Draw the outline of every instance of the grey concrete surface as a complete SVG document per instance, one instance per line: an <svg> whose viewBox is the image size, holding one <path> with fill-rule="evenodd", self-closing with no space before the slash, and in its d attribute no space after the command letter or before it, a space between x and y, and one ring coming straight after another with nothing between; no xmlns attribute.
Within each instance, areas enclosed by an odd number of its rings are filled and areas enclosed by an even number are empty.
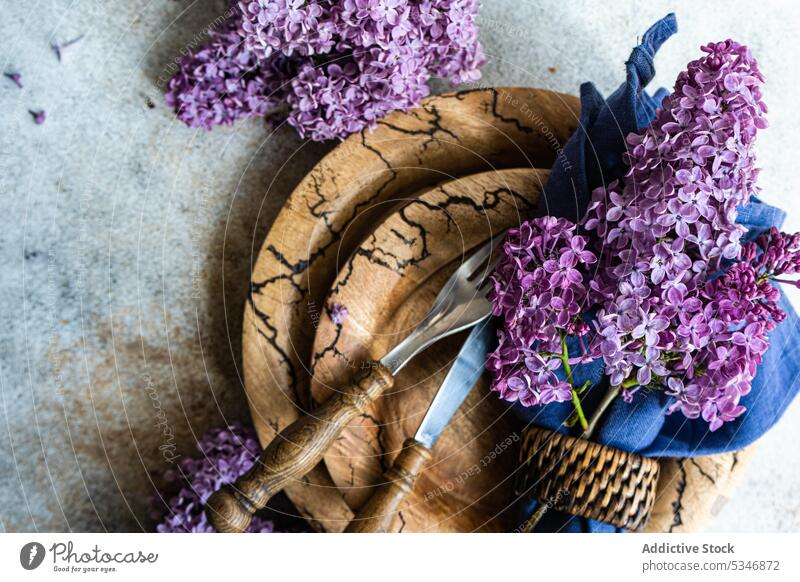
<svg viewBox="0 0 800 582"><path fill-rule="evenodd" d="M0 23L0 65L23 73L24 90L0 79L0 506L0 531L147 531L146 501L173 457L193 453L193 443L207 428L248 416L239 376L240 320L250 262L279 207L294 185L330 146L302 143L287 127L273 132L257 121L208 132L191 130L176 122L161 97L170 61L195 42L225 6L221 1L66 0L3 2ZM482 38L492 62L484 69L486 83L542 86L572 93L588 78L607 93L620 82L628 50L649 24L670 11L677 11L681 32L666 44L658 59L658 84L667 85L704 42L732 37L751 45L767 77L771 125L758 144L765 198L790 210L790 227L800 228L800 179L797 173L797 104L800 19L792 2L587 2L486 0L481 16ZM796 401L780 424L764 438L749 476L712 526L715 531L797 531L800 527L797 492L800 481L797 446L800 435L800 405ZM49 47L50 40L64 41L83 33L87 37L67 49L60 64ZM33 125L28 109L46 109L47 123Z"/></svg>

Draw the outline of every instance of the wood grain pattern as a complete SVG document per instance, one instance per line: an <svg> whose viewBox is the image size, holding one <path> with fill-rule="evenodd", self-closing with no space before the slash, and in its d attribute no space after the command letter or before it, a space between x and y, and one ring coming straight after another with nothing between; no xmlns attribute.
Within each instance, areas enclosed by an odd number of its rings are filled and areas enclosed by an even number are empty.
<svg viewBox="0 0 800 582"><path fill-rule="evenodd" d="M394 383L390 372L375 361L372 366L358 378L342 387L339 392L310 414L298 419L278 434L264 450L253 467L233 483L215 492L207 501L206 512L210 522L218 532L242 532L246 530L255 511L264 508L271 497L315 467L323 455L352 419L361 414Z"/></svg>
<svg viewBox="0 0 800 582"><path fill-rule="evenodd" d="M245 307L243 331L243 372L253 421L262 443L266 445L279 431L310 409L309 370L312 342L330 284L350 254L374 226L378 218L423 188L451 177L495 168L551 166L565 141L577 126L580 105L576 97L549 91L526 88L491 88L465 91L426 99L419 109L387 115L373 131L350 136L315 167L290 196L263 243L252 270L250 297ZM353 515L323 467L319 467L285 490L290 498L312 525L322 531L342 531Z"/></svg>
<svg viewBox="0 0 800 582"><path fill-rule="evenodd" d="M382 533L389 532L402 504L414 488L417 478L432 455L431 451L423 444L410 437L404 442L403 447L390 468L384 475L384 482L380 483L345 531L349 533Z"/></svg>

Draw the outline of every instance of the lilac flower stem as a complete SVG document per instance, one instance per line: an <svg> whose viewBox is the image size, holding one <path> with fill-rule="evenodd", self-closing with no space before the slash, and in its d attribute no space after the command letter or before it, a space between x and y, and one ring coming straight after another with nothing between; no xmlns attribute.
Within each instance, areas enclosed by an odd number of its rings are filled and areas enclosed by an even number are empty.
<svg viewBox="0 0 800 582"><path fill-rule="evenodd" d="M589 439L593 434L597 427L601 418L609 407L619 395L622 389L635 387L638 383L636 377L632 376L624 381L618 386L611 386L590 418L588 427L580 436L580 438Z"/></svg>
<svg viewBox="0 0 800 582"><path fill-rule="evenodd" d="M562 352L560 356L559 356L563 364L566 376L566 380L572 388L571 391L571 398L578 420L583 431L587 431L588 424L580 402L580 398L574 385L571 367L569 363L569 356L566 338L566 334L561 333L561 344Z"/></svg>
<svg viewBox="0 0 800 582"><path fill-rule="evenodd" d="M581 438L588 438L591 429L582 408L578 394L578 391L574 385L571 367L569 363L569 356L566 338L566 334L560 333L562 354L551 354L555 357L558 357L562 362L565 370L566 380L572 388L571 393L571 400L580 425L582 429ZM518 531L521 533L531 533L542 518L549 508L549 505L541 502L537 508L523 524ZM596 423L600 415L595 413L591 422ZM584 386L584 388L588 385L588 381Z"/></svg>
<svg viewBox="0 0 800 582"><path fill-rule="evenodd" d="M618 396L620 392L621 386L612 386L606 393L599 405L590 418L588 426L580 436L580 438L589 439L593 434L596 429L599 422L603 415L609 407Z"/></svg>

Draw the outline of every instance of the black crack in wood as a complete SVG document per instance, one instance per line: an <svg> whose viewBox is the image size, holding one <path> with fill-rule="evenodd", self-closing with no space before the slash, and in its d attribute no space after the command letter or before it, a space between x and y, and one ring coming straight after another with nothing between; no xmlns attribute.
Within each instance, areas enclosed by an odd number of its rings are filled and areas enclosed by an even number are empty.
<svg viewBox="0 0 800 582"><path fill-rule="evenodd" d="M690 461L700 474L709 481L716 486L716 482L715 478L705 471L701 465L693 458L691 458Z"/></svg>
<svg viewBox="0 0 800 582"><path fill-rule="evenodd" d="M308 268L312 259L302 259L293 263L287 260L283 254L274 245L269 244L266 249L273 257L276 261L288 270L288 273L281 273L268 278L259 282L251 281L251 294L261 294L266 287L278 281L287 281L294 288L297 293L297 297L290 302L293 305L299 304L305 294L305 290L295 279L295 277L305 272Z"/></svg>
<svg viewBox="0 0 800 582"><path fill-rule="evenodd" d="M336 280L329 293L329 297L334 297L340 293L342 289L346 286L354 272L355 260L358 256L365 259L370 263L394 272L402 271L404 267L404 262L396 255L377 246L377 237L373 232L368 238L366 243L355 250L347 263L345 272ZM384 258L388 257L394 260L394 264ZM371 243L372 247L368 246Z"/></svg>
<svg viewBox="0 0 800 582"><path fill-rule="evenodd" d="M499 112L498 108L499 102L499 92L495 89L490 89L492 96L491 114L494 117L505 123L512 124L520 131L524 133L530 134L534 132L534 128L523 124L518 118L505 116Z"/></svg>
<svg viewBox="0 0 800 582"><path fill-rule="evenodd" d="M444 187L438 190L447 197L441 203L433 203L417 198L399 210L398 216L406 225L417 232L416 236L408 237L392 227L390 231L409 247L420 240L420 250L409 258L403 259L382 247L377 246L377 238L375 234L370 235L368 242L356 249L346 267L345 272L341 275L332 288L330 295L335 296L346 286L354 271L354 259L359 256L364 258L370 263L387 269L400 275L411 266L415 266L431 256L428 246L428 232L424 225L409 217L409 211L420 205L427 211L443 214L449 227L456 224L449 209L455 206L467 206L477 212L485 212L489 210L496 210L510 197L522 203L526 210L535 207L535 203L521 194L508 188L500 188L483 191L483 199L479 202L470 196L449 194Z"/></svg>
<svg viewBox="0 0 800 582"><path fill-rule="evenodd" d="M498 111L499 97L499 91L495 88L476 88L457 92L455 95L456 99L462 100L467 96L473 93L478 93L485 92L491 94L491 104L489 108L484 102L484 111L488 113L491 109L491 114L497 119L503 122L513 124L521 131L529 134L534 132L534 128L523 124L519 119L505 116Z"/></svg>
<svg viewBox="0 0 800 582"><path fill-rule="evenodd" d="M669 533L673 533L675 528L683 525L682 517L683 505L683 495L685 494L687 482L687 474L685 466L685 458L677 462L680 470L680 476L676 484L677 498L672 504L673 516L673 521L669 528Z"/></svg>
<svg viewBox="0 0 800 582"><path fill-rule="evenodd" d="M310 199L305 202L311 215L323 221L330 230L332 227L328 218L332 212L331 210L325 210L321 209L328 201L322 193L322 182L324 179L324 174L318 166L309 173L312 183L316 199L314 200Z"/></svg>
<svg viewBox="0 0 800 582"><path fill-rule="evenodd" d="M422 109L431 116L422 120L417 111L413 111L413 116L428 126L416 129L404 128L381 119L377 123L392 130L406 135L419 136L425 136L428 138L422 144L422 150L426 151L429 145L434 142L441 140L436 134L442 134L448 136L457 142L461 140L458 135L443 125L442 120L443 118L436 105L431 103L427 104L423 104Z"/></svg>
<svg viewBox="0 0 800 582"><path fill-rule="evenodd" d="M335 325L335 335L331 343L323 348L321 351L314 353L310 368L310 372L313 378L316 372L316 366L328 353L332 353L335 358L341 358L347 362L348 367L354 368L355 366L352 359L338 348L338 343L341 337L343 325L341 324Z"/></svg>
<svg viewBox="0 0 800 582"><path fill-rule="evenodd" d="M380 150L373 146L367 143L366 134L366 130L361 131L361 141L363 147L374 154L383 162L390 174L389 178L377 191L375 195L368 200L368 202L374 199L379 199L383 193L384 189L388 187L398 176L398 172ZM351 219L355 218L359 213L355 212ZM358 204L355 210L359 210Z"/></svg>
<svg viewBox="0 0 800 582"><path fill-rule="evenodd" d="M403 511L398 511L398 516L401 522L401 526L397 533L402 533L405 528L407 524L402 512Z"/></svg>
<svg viewBox="0 0 800 582"><path fill-rule="evenodd" d="M459 100L462 101L469 95L476 93L489 93L494 89L486 87L480 87L474 88L461 90L453 93L454 97ZM446 97L447 93L443 96Z"/></svg>
<svg viewBox="0 0 800 582"><path fill-rule="evenodd" d="M247 298L254 313L270 333L266 333L256 325L256 331L272 348L280 357L280 361L286 368L289 379L289 387L295 403L298 407L302 407L304 400L299 393L297 383L297 373L293 363L285 351L277 342L277 328L270 321L269 316L258 309L251 298ZM300 410L303 414L307 411Z"/></svg>
<svg viewBox="0 0 800 582"><path fill-rule="evenodd" d="M366 140L366 134L363 130L361 134L363 147L376 155L384 164L389 172L389 177L377 190L374 194L354 205L351 214L342 223L338 229L328 222L329 213L320 210L324 199L319 181L320 177L313 173L312 182L320 200L311 205L317 217L322 219L328 233L328 240L319 246L309 254L307 258L291 262L272 244L267 246L267 250L279 264L283 266L288 272L278 274L261 281L251 281L251 293L260 294L268 286L280 281L288 281L296 292L297 296L291 303L293 305L300 304L308 290L298 281L318 259L322 257L338 242L352 221L358 217L363 208L382 198L387 187L397 179L398 174L391 164L378 149L368 144Z"/></svg>
<svg viewBox="0 0 800 582"><path fill-rule="evenodd" d="M391 228L390 231L393 234L399 239L407 246L412 247L416 239L412 237L406 237L405 235L394 228Z"/></svg>
<svg viewBox="0 0 800 582"><path fill-rule="evenodd" d="M466 206L477 212L483 213L489 210L497 210L505 201L505 196L510 196L524 205L526 209L533 209L536 205L524 196L508 188L499 188L492 190L484 190L483 199L479 202L470 196L450 194L445 187L438 189L447 196L443 202L434 204L423 199L416 199L403 208L399 213L399 218L418 233L418 237L422 244L422 252L417 256L400 265L403 270L410 265L417 264L429 256L427 232L424 226L410 218L407 212L416 206L421 206L431 212L444 214L448 229L456 224L450 211L451 207Z"/></svg>
<svg viewBox="0 0 800 582"><path fill-rule="evenodd" d="M732 472L737 465L739 461L738 451L732 453L732 462L730 470Z"/></svg>

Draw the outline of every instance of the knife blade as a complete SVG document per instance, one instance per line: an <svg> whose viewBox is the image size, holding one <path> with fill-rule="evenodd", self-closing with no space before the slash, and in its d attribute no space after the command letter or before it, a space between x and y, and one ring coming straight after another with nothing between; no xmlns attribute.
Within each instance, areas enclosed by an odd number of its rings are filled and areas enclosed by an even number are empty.
<svg viewBox="0 0 800 582"><path fill-rule="evenodd" d="M413 489L417 478L432 455L430 451L483 372L487 353L493 334L484 322L473 327L430 405L413 438L406 439L400 453L384 476L384 480L344 531L353 533L384 532L388 531L401 503Z"/></svg>
<svg viewBox="0 0 800 582"><path fill-rule="evenodd" d="M424 445L429 449L433 447L438 438L483 372L487 353L492 334L485 329L482 323L473 328L462 347L456 359L452 365L419 426L414 438L418 442Z"/></svg>

